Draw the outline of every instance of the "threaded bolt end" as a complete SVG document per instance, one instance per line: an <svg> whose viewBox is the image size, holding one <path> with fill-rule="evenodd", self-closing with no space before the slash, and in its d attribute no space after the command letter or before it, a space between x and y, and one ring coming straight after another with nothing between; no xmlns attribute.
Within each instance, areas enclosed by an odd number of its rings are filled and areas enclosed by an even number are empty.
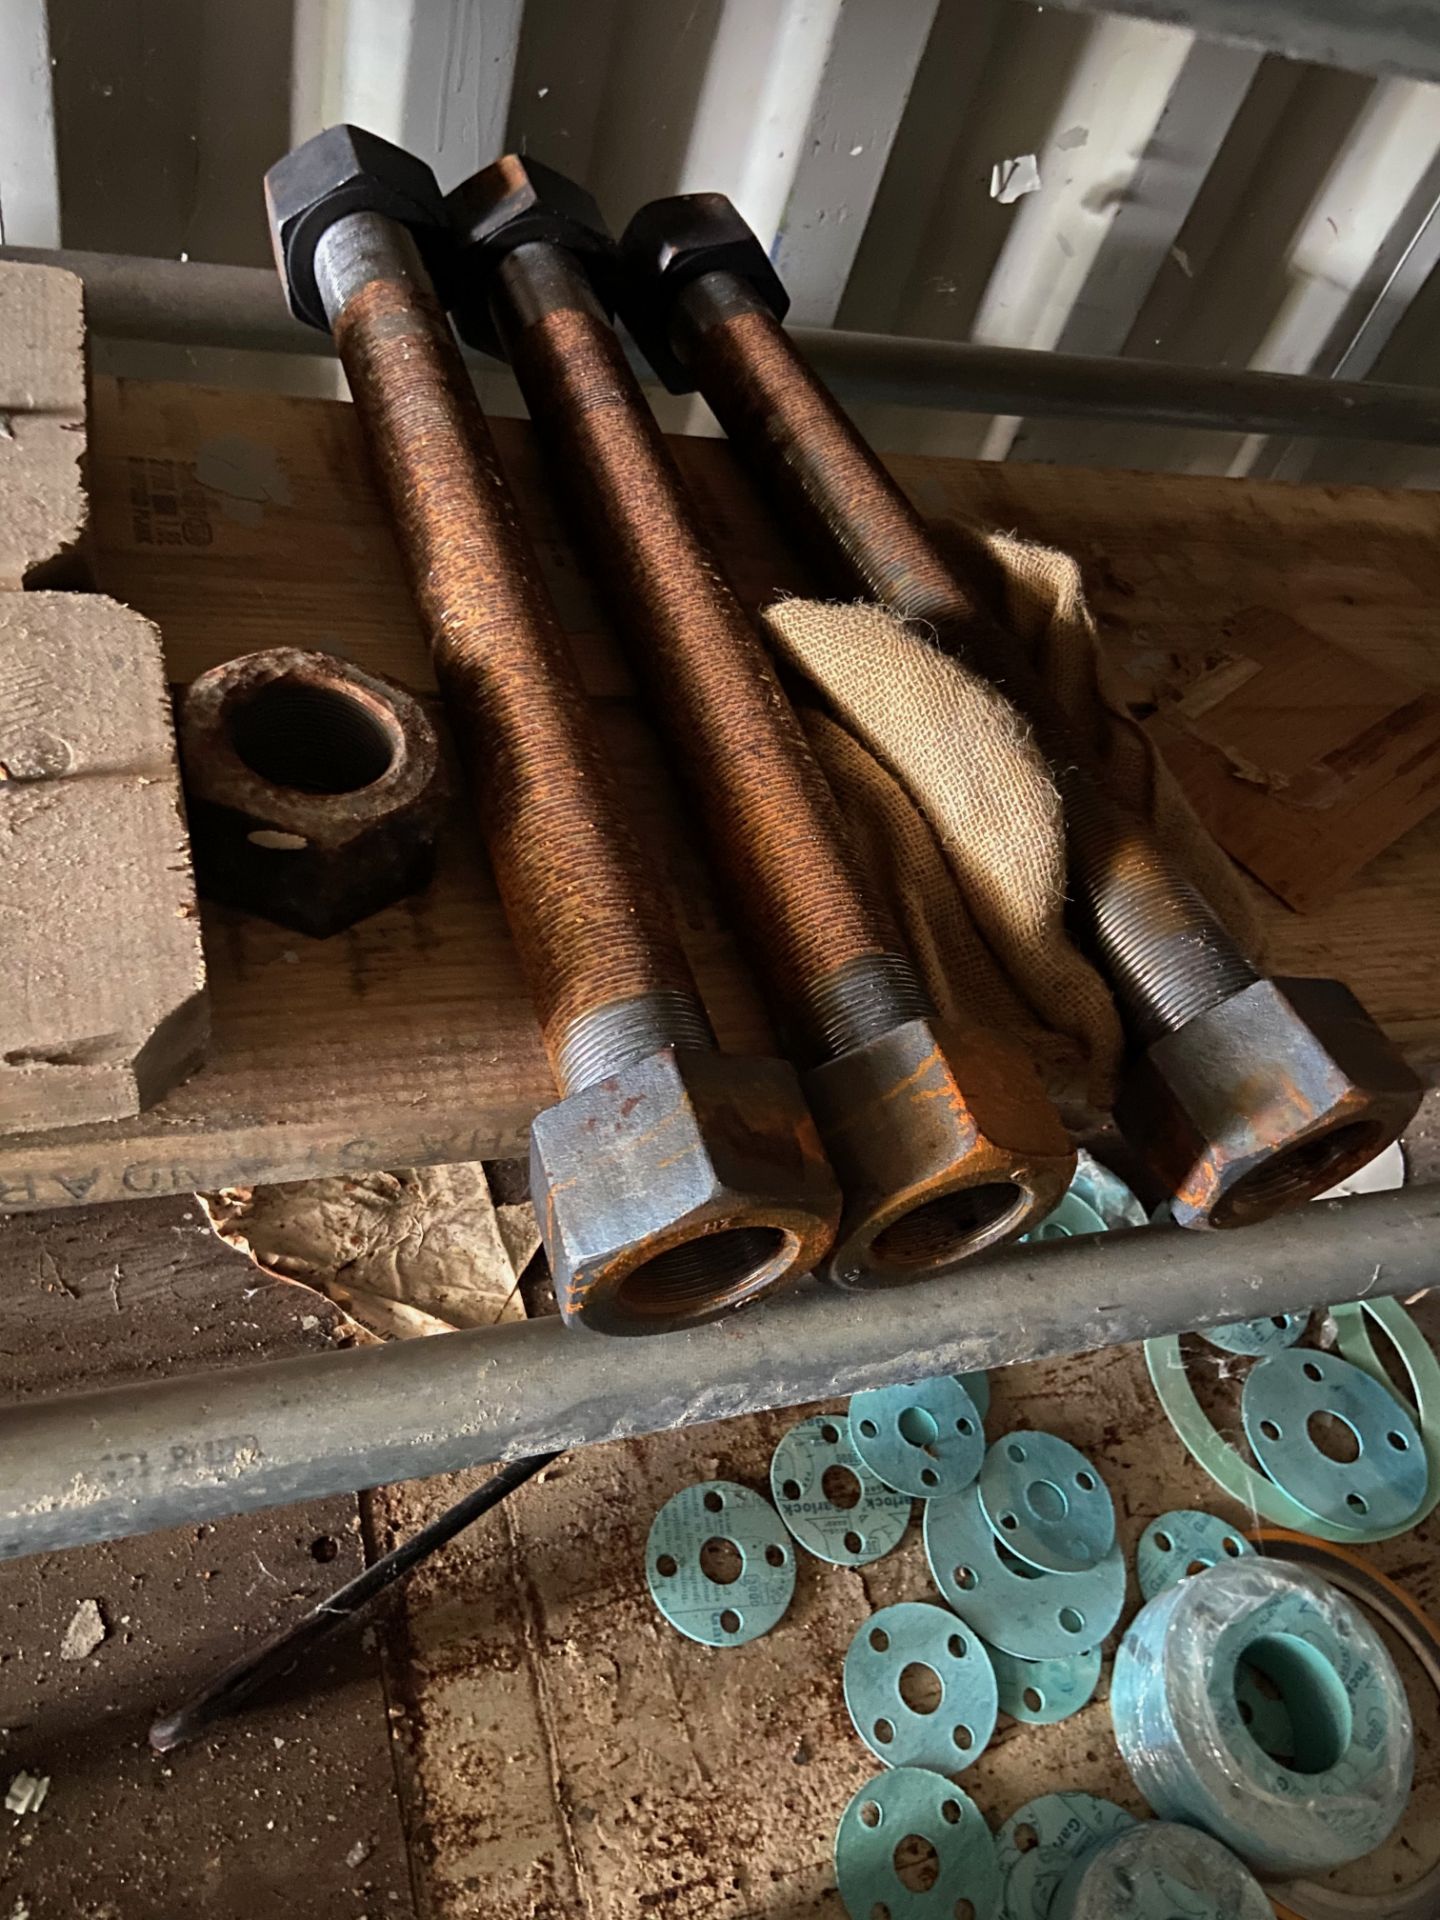
<svg viewBox="0 0 1440 1920"><path fill-rule="evenodd" d="M844 964L822 979L804 983L805 1008L810 1029L824 1048L822 1058L831 1058L850 1051L911 1020L933 1017L935 1010L909 959L895 953L865 955Z"/></svg>
<svg viewBox="0 0 1440 1920"><path fill-rule="evenodd" d="M570 1021L555 1054L555 1072L563 1097L578 1092L671 1045L713 1051L716 1043L708 1018L696 998L684 991L661 989L603 1006Z"/></svg>
<svg viewBox="0 0 1440 1920"><path fill-rule="evenodd" d="M1145 831L1133 829L1106 806L1089 782L1071 776L1066 791L1079 858L1075 861L1077 891L1088 910L1098 951L1133 1039L1143 1047L1255 984L1259 977L1213 911Z"/></svg>

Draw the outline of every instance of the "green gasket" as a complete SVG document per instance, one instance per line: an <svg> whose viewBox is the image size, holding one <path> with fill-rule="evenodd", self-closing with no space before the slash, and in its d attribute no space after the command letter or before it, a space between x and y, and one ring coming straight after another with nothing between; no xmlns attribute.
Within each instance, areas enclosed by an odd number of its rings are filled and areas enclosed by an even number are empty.
<svg viewBox="0 0 1440 1920"><path fill-rule="evenodd" d="M1100 1647L1063 1659L1024 1660L994 1647L988 1647L996 1678L1000 1711L1025 1724L1046 1725L1058 1723L1079 1711L1092 1699L1101 1674L1102 1658Z"/></svg>
<svg viewBox="0 0 1440 1920"><path fill-rule="evenodd" d="M1200 1330L1200 1336L1217 1349L1240 1357L1261 1357L1276 1353L1294 1345L1304 1333L1311 1315L1305 1312L1252 1319Z"/></svg>
<svg viewBox="0 0 1440 1920"><path fill-rule="evenodd" d="M1428 1491L1417 1515L1404 1527L1383 1530L1334 1527L1310 1514L1249 1464L1220 1436L1201 1406L1187 1376L1177 1335L1145 1341L1146 1363L1161 1406L1186 1450L1226 1494L1271 1524L1343 1544L1375 1544L1419 1525L1440 1503L1440 1363L1413 1320L1397 1301L1381 1298L1333 1308L1341 1354L1388 1386L1389 1378L1371 1344L1361 1316L1368 1315L1389 1335L1409 1376L1429 1467Z"/></svg>
<svg viewBox="0 0 1440 1920"><path fill-rule="evenodd" d="M1303 1349L1270 1356L1247 1372L1242 1392L1242 1419L1249 1445L1264 1471L1311 1515L1344 1526L1360 1521L1371 1526L1403 1527L1411 1523L1426 1493L1428 1470L1420 1433L1394 1393L1340 1356ZM1353 1460L1333 1459L1310 1438L1309 1423L1319 1413L1341 1421L1358 1448Z"/></svg>
<svg viewBox="0 0 1440 1920"><path fill-rule="evenodd" d="M871 1473L895 1490L924 1500L953 1494L970 1485L979 1473L985 1450L983 1420L978 1407L956 1377L945 1375L910 1385L868 1390L852 1396L849 1408L851 1440Z"/></svg>
<svg viewBox="0 0 1440 1920"><path fill-rule="evenodd" d="M712 1647L739 1645L763 1635L779 1621L789 1605L795 1586L795 1556L791 1540L775 1511L762 1497L737 1482L707 1481L683 1489L663 1505L652 1522L646 1548L646 1577L651 1594L664 1617L686 1637ZM741 1555L741 1572L734 1582L715 1582L700 1565L704 1544L716 1537L731 1542Z"/></svg>
<svg viewBox="0 0 1440 1920"><path fill-rule="evenodd" d="M1215 1516L1201 1510L1171 1510L1149 1523L1136 1548L1137 1583L1146 1602L1195 1571L1255 1552L1252 1545L1239 1530Z"/></svg>
<svg viewBox="0 0 1440 1920"><path fill-rule="evenodd" d="M952 1498L925 1503L924 1541L929 1569L945 1601L989 1644L1023 1659L1063 1658L1099 1645L1118 1623L1124 1604L1126 1578L1123 1552L1117 1543L1099 1565L1082 1573L1052 1574L1037 1572L1012 1555L986 1522L975 1487L970 1487Z"/></svg>
<svg viewBox="0 0 1440 1920"><path fill-rule="evenodd" d="M996 1838L996 1851L1003 1887L1005 1920L1047 1920L1056 1891L1076 1861L1087 1858L1096 1848L1115 1835L1136 1825L1135 1817L1112 1802L1079 1792L1044 1795L1021 1806L1002 1826Z"/></svg>
<svg viewBox="0 0 1440 1920"><path fill-rule="evenodd" d="M779 1442L772 1457L770 1473L772 1497L784 1523L800 1544L825 1562L853 1567L871 1563L892 1550L903 1536L912 1512L912 1499L889 1488L868 1470L850 1440L847 1416L828 1414L810 1417L789 1430ZM859 1499L850 1507L837 1506L824 1492L824 1475L835 1466L852 1473L859 1488Z"/></svg>
<svg viewBox="0 0 1440 1920"><path fill-rule="evenodd" d="M927 1768L946 1775L962 1770L976 1760L994 1732L998 1708L996 1675L985 1643L948 1610L929 1603L901 1602L882 1609L859 1626L844 1657L843 1682L845 1698L856 1732L877 1757L890 1766ZM902 1675L913 1666L927 1668L941 1686L939 1703L916 1711L905 1701L901 1689Z"/></svg>
<svg viewBox="0 0 1440 1920"><path fill-rule="evenodd" d="M1071 1187L1055 1207L1035 1228L1019 1238L1026 1243L1044 1242L1107 1232L1107 1223L1094 1207Z"/></svg>
<svg viewBox="0 0 1440 1920"><path fill-rule="evenodd" d="M1262 1886L1239 1859L1210 1835L1176 1823L1146 1820L1112 1837L1071 1868L1055 1894L1048 1920L1273 1920L1274 1910Z"/></svg>
<svg viewBox="0 0 1440 1920"><path fill-rule="evenodd" d="M978 1481L979 1500L987 1522L1010 1551L1031 1566L1052 1574L1076 1574L1098 1566L1115 1545L1115 1512L1111 1496L1094 1464L1067 1441L1043 1431L1017 1430L1001 1437L987 1451Z"/></svg>
<svg viewBox="0 0 1440 1920"><path fill-rule="evenodd" d="M892 1920L953 1920L961 1901L968 1901L975 1920L1001 1920L1001 1882L994 1839L971 1797L937 1773L916 1768L897 1768L870 1780L853 1796L837 1827L834 1852L837 1887L851 1920L873 1920L878 1912ZM907 1887L894 1868L895 1847L912 1833L930 1842L940 1864L934 1884L923 1892Z"/></svg>
<svg viewBox="0 0 1440 1920"><path fill-rule="evenodd" d="M1077 1152L1077 1166L1069 1190L1094 1209L1107 1229L1143 1228L1151 1224L1147 1213L1126 1183L1082 1147Z"/></svg>

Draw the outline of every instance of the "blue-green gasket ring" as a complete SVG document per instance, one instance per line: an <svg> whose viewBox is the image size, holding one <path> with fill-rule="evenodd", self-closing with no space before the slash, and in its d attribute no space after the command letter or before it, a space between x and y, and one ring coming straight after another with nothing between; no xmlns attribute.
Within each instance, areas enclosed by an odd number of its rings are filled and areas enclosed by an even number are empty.
<svg viewBox="0 0 1440 1920"><path fill-rule="evenodd" d="M1152 1339L1145 1343L1146 1363L1161 1406L1176 1433L1193 1458L1227 1495L1271 1524L1343 1544L1373 1544L1405 1532L1422 1523L1440 1503L1440 1363L1405 1308L1392 1299L1376 1299L1333 1308L1340 1353L1394 1391L1384 1367L1374 1349L1362 1316L1371 1317L1390 1337L1408 1374L1428 1463L1428 1487L1419 1512L1405 1526L1381 1530L1336 1527L1309 1514L1249 1464L1221 1437L1203 1410L1186 1374L1178 1335Z"/></svg>
<svg viewBox="0 0 1440 1920"><path fill-rule="evenodd" d="M892 1920L953 1920L960 1901L968 1900L975 1920L1001 1920L1001 1882L994 1838L971 1797L936 1772L915 1768L897 1768L874 1778L859 1789L843 1813L836 1834L834 1853L837 1887L851 1920L872 1920L877 1909L884 1909ZM913 1833L930 1842L939 1860L936 1881L924 1892L907 1887L894 1868L896 1844Z"/></svg>

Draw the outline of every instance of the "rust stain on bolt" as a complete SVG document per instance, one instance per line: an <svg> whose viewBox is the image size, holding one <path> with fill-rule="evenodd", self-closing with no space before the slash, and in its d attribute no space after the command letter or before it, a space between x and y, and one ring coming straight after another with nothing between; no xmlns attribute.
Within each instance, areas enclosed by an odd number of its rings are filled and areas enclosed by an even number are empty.
<svg viewBox="0 0 1440 1920"><path fill-rule="evenodd" d="M202 673L180 696L177 728L198 887L201 894L317 938L332 935L428 884L446 795L438 737L420 702L399 684L324 653L281 647L245 655Z"/></svg>

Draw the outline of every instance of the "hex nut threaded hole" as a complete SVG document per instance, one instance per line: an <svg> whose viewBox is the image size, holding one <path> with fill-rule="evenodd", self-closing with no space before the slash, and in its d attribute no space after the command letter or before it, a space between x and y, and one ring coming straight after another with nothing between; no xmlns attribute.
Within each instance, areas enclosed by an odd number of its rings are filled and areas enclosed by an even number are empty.
<svg viewBox="0 0 1440 1920"><path fill-rule="evenodd" d="M1356 1170L1389 1143L1389 1134L1369 1121L1352 1121L1281 1151L1244 1176L1222 1195L1212 1211L1212 1223L1218 1227L1236 1226L1302 1204Z"/></svg>
<svg viewBox="0 0 1440 1920"><path fill-rule="evenodd" d="M648 1259L625 1276L617 1290L617 1303L633 1315L665 1318L700 1311L742 1295L770 1276L792 1243L788 1235L776 1228L738 1227L711 1233L668 1249Z"/></svg>
<svg viewBox="0 0 1440 1920"><path fill-rule="evenodd" d="M233 749L250 770L275 786L317 794L347 794L372 785L391 769L400 744L398 723L388 723L370 702L340 686L319 685L288 676L272 680L230 707L225 719Z"/></svg>
<svg viewBox="0 0 1440 1920"><path fill-rule="evenodd" d="M965 1256L975 1245L988 1241L1019 1215L1028 1202L1026 1194L1012 1182L998 1182L945 1193L916 1207L882 1229L870 1244L865 1261L871 1269L913 1272L938 1269Z"/></svg>

